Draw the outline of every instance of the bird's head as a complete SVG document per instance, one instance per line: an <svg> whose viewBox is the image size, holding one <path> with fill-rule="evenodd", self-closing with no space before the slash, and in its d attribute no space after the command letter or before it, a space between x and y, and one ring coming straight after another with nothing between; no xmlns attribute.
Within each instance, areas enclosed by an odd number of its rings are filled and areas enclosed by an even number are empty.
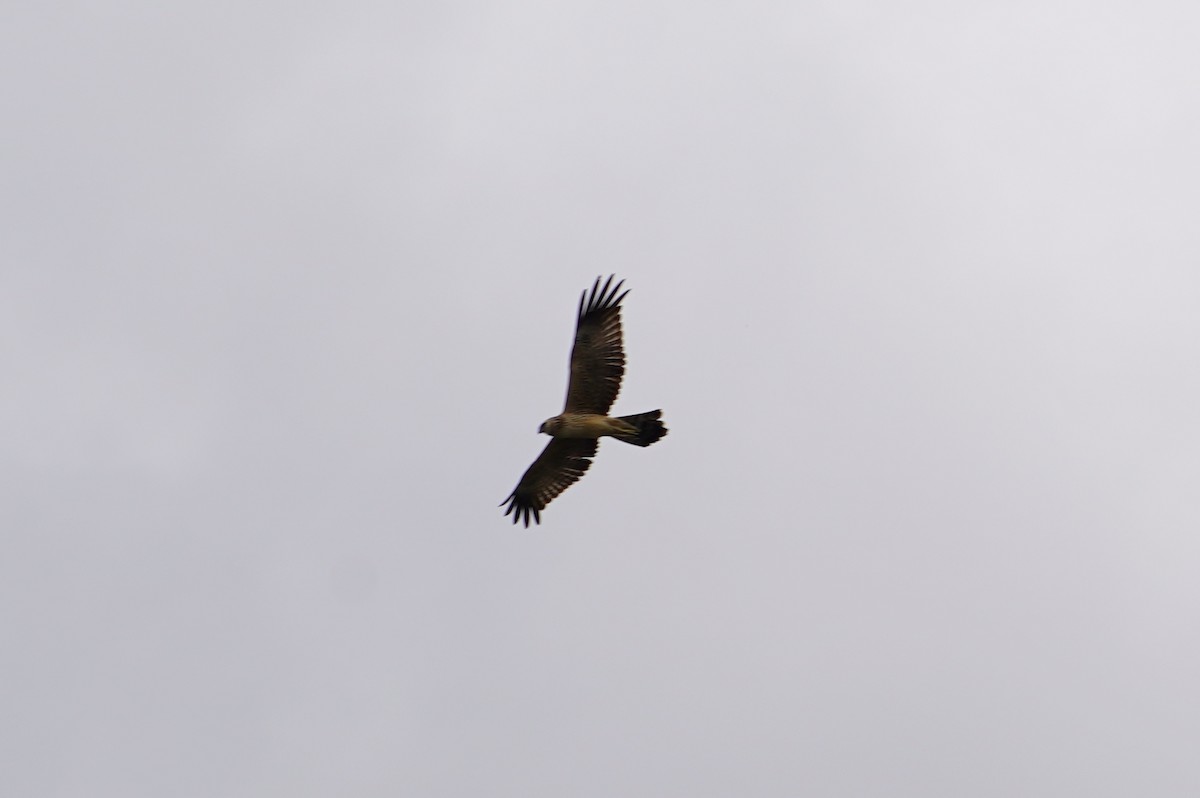
<svg viewBox="0 0 1200 798"><path fill-rule="evenodd" d="M560 417L556 416L545 420L540 426L538 432L553 436L561 426L562 421Z"/></svg>

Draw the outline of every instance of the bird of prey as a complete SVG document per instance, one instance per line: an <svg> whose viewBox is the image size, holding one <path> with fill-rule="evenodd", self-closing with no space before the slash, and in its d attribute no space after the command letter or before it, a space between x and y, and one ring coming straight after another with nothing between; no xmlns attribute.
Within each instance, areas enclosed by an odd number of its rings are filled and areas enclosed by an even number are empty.
<svg viewBox="0 0 1200 798"><path fill-rule="evenodd" d="M645 448L668 434L661 420L661 410L611 418L608 413L619 392L625 364L619 306L629 290L620 293L624 280L613 286L613 275L602 285L598 277L590 292L584 291L579 304L575 339L571 354L569 382L563 412L543 422L538 430L552 438L501 506L508 505L504 515L512 514L514 524L521 520L527 528L531 519L540 524L540 512L556 497L584 474L597 450L599 438L607 436Z"/></svg>

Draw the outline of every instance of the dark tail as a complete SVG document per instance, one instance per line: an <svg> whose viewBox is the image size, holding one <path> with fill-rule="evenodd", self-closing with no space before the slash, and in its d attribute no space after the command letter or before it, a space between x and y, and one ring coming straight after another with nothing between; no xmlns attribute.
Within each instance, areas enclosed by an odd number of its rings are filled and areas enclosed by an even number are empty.
<svg viewBox="0 0 1200 798"><path fill-rule="evenodd" d="M617 418L621 421L626 422L636 430L632 434L617 436L618 440L635 445L645 447L650 445L664 437L669 432L660 420L662 410L655 410L649 412Z"/></svg>

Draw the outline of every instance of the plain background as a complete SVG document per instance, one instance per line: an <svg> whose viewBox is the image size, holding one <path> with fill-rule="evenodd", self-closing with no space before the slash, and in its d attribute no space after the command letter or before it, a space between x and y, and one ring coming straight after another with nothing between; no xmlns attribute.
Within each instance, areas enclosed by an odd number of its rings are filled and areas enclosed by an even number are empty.
<svg viewBox="0 0 1200 798"><path fill-rule="evenodd" d="M1200 376L1200 47L1200 12L1192 2L837 2L7 3L0 26L0 385L0 793L12 796L1113 796L1200 795ZM649 450L605 442L590 473L548 508L538 529L512 528L497 506L544 443L535 428L561 408L576 300L598 273L627 279L625 325L629 367L617 412L662 408L671 435Z"/></svg>

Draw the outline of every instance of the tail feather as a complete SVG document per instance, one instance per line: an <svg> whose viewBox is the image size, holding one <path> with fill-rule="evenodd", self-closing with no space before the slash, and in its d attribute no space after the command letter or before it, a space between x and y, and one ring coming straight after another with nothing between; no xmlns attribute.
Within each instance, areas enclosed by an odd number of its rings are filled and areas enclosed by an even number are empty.
<svg viewBox="0 0 1200 798"><path fill-rule="evenodd" d="M667 434L668 430L660 420L662 409L618 418L619 420L628 424L634 428L634 432L627 435L616 436L618 440L635 445L645 447L655 443Z"/></svg>

